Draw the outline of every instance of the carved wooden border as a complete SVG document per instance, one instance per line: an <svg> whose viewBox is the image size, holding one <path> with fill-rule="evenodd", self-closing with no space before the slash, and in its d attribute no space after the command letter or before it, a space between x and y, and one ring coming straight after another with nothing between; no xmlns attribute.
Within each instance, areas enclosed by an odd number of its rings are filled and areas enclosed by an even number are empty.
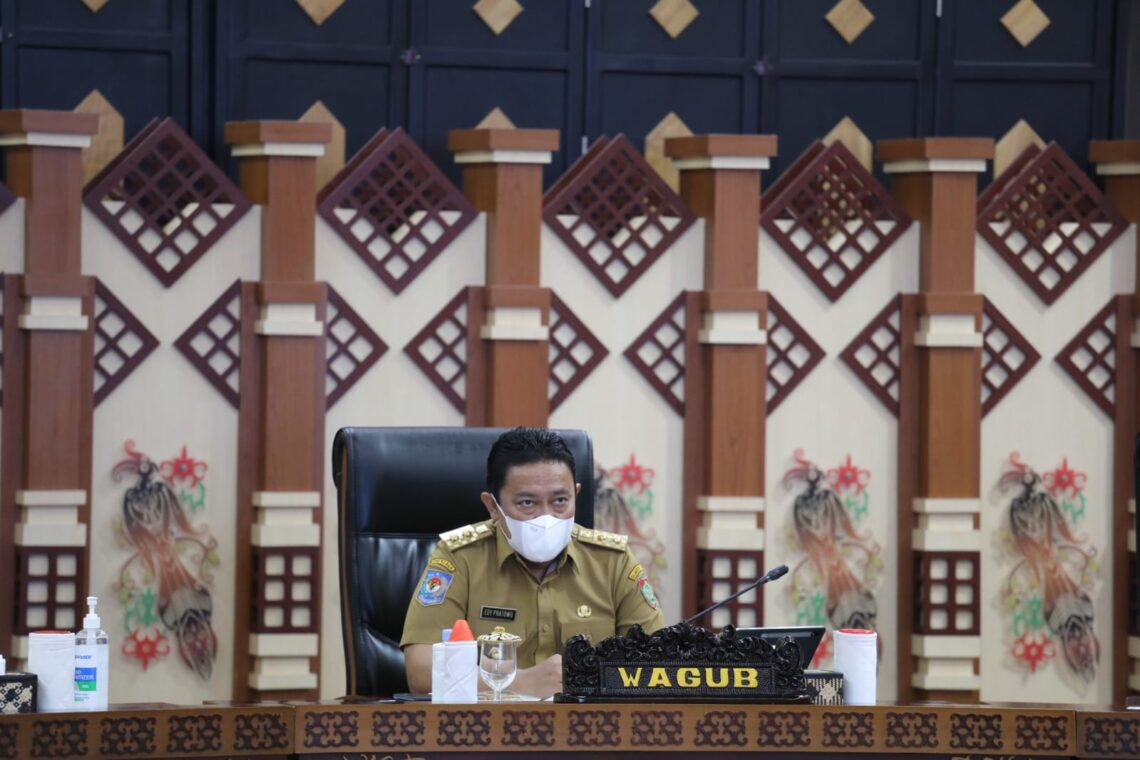
<svg viewBox="0 0 1140 760"><path fill-rule="evenodd" d="M1106 306L1098 311L1072 340L1064 346L1054 359L1062 368L1093 401L1112 419L1115 414L1115 402L1108 394L1115 389L1115 336L1119 326L1115 324L1116 312L1116 297L1113 297ZM1089 375L1092 371L1100 369L1104 373L1106 380L1098 385ZM1072 357L1083 351L1090 359L1083 369ZM1103 346L1098 348L1089 341L1097 336L1107 336Z"/></svg>
<svg viewBox="0 0 1140 760"><path fill-rule="evenodd" d="M820 150L822 143L817 140L763 196L761 225L773 239L814 284L834 303L891 247L913 222L899 202L892 197L840 140ZM892 226L887 230L880 228L885 224Z"/></svg>
<svg viewBox="0 0 1140 760"><path fill-rule="evenodd" d="M613 138L603 136L544 194L543 217L547 225L613 296L619 297L648 270L695 220L695 215L624 136L620 134Z"/></svg>
<svg viewBox="0 0 1140 760"><path fill-rule="evenodd" d="M84 189L84 204L164 286L170 287L192 267L250 208L250 202L171 117L148 124Z"/></svg>

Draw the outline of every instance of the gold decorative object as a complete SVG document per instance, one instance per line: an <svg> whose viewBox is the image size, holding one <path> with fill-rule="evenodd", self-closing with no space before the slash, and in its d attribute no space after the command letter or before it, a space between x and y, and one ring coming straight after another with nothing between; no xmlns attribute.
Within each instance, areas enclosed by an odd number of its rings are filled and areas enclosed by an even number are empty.
<svg viewBox="0 0 1140 760"><path fill-rule="evenodd" d="M828 147L836 141L843 143L851 152L863 167L869 171L873 171L873 145L869 138L864 134L850 117L844 116L822 140Z"/></svg>
<svg viewBox="0 0 1140 760"><path fill-rule="evenodd" d="M475 129L514 129L517 127L504 112L499 107L495 107L476 125Z"/></svg>
<svg viewBox="0 0 1140 760"><path fill-rule="evenodd" d="M993 177L1000 177L1011 164L1031 145L1035 145L1043 150L1046 146L1045 141L1039 136L1025 120L1019 120L995 145L993 164Z"/></svg>
<svg viewBox="0 0 1140 760"><path fill-rule="evenodd" d="M331 111L318 99L299 119L304 122L326 122L332 125L332 135L330 141L325 146L325 151L324 155L316 159L316 186L318 191L326 185L345 163L345 130L343 126Z"/></svg>
<svg viewBox="0 0 1140 760"><path fill-rule="evenodd" d="M99 11L106 5L109 0L81 0L93 13L97 13Z"/></svg>
<svg viewBox="0 0 1140 760"><path fill-rule="evenodd" d="M472 8L474 11L496 36L501 34L514 20L517 16L523 12L524 8L517 0L478 0Z"/></svg>
<svg viewBox="0 0 1140 760"><path fill-rule="evenodd" d="M1047 16L1033 0L1019 0L1001 19L1001 23L1018 42L1022 47L1026 47L1046 28L1051 24L1051 20Z"/></svg>
<svg viewBox="0 0 1140 760"><path fill-rule="evenodd" d="M643 153L647 161L675 192L679 192L679 173L671 161L664 153L664 143L667 138L674 137L690 136L694 134L675 112L669 112L645 137Z"/></svg>
<svg viewBox="0 0 1140 760"><path fill-rule="evenodd" d="M824 17L835 30L848 44L852 44L876 18L860 0L840 0Z"/></svg>
<svg viewBox="0 0 1140 760"><path fill-rule="evenodd" d="M675 40L698 16L699 12L690 0L658 0L648 12L667 34Z"/></svg>
<svg viewBox="0 0 1140 760"><path fill-rule="evenodd" d="M99 116L98 131L92 137L90 146L82 150L83 181L85 184L122 151L124 144L124 119L115 108L96 88L90 92L73 110L78 113L93 113Z"/></svg>
<svg viewBox="0 0 1140 760"><path fill-rule="evenodd" d="M295 0L317 27L321 25L344 4L345 0Z"/></svg>

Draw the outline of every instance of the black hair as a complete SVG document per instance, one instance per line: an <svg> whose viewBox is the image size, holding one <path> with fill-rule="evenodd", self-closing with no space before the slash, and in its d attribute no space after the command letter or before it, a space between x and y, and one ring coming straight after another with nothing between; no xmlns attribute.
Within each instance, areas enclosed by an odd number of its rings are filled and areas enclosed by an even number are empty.
<svg viewBox="0 0 1140 760"><path fill-rule="evenodd" d="M518 427L501 434L492 446L487 459L487 490L497 498L511 467L543 462L558 462L566 464L573 478L575 471L575 461L572 453L562 437L550 429Z"/></svg>

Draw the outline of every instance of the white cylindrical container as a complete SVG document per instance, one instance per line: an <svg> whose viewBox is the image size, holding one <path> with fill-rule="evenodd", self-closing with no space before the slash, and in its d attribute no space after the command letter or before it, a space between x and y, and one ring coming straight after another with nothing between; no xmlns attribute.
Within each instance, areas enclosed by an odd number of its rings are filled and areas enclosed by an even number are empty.
<svg viewBox="0 0 1140 760"><path fill-rule="evenodd" d="M28 653L27 670L37 675L38 685L37 712L74 711L75 634L69 631L40 631L30 633Z"/></svg>
<svg viewBox="0 0 1140 760"><path fill-rule="evenodd" d="M874 705L876 701L877 679L877 635L875 631L864 629L840 629L833 632L834 652L834 669L843 674L843 702L848 705Z"/></svg>

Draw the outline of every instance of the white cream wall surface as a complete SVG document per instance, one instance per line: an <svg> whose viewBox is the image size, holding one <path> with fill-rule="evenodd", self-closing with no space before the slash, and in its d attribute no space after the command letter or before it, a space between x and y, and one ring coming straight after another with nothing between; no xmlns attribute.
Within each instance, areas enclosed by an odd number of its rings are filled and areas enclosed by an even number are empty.
<svg viewBox="0 0 1140 760"><path fill-rule="evenodd" d="M615 298L545 225L542 238L542 279L606 347L610 353L588 378L556 410L549 421L552 427L585 429L593 436L595 460L608 469L617 468L635 454L638 463L653 470L653 514L643 527L653 531L664 544L667 564L657 591L667 623L680 620L682 478L683 470L683 420L622 354L625 350L683 290L702 289L704 221L698 220L619 298Z"/></svg>
<svg viewBox="0 0 1140 760"><path fill-rule="evenodd" d="M1042 359L983 420L981 472L982 584L982 700L987 701L1024 701L1030 691L1035 701L1106 704L1111 700L1112 631L1115 624L1111 615L1111 537L1113 486L1113 422L1053 360L1063 347L1103 308L1113 294L1131 292L1134 284L1135 225L1123 235L1051 306L1047 306L1025 285L981 237L977 242L977 287L1027 339ZM1060 466L1064 457L1073 469L1087 473L1087 515L1074 530L1097 548L1101 583L1094 597L1095 631L1101 647L1095 681L1088 686L1067 672L1060 654L1032 673L1016 664L1009 652L1013 639L1002 586L1015 563L1001 552L1000 533L1008 521L1008 506L1016 491L1002 493L997 484L1013 451L1020 452L1021 460L1041 473Z"/></svg>
<svg viewBox="0 0 1140 760"><path fill-rule="evenodd" d="M765 231L760 244L760 288L769 292L827 353L820 363L768 418L766 434L766 468L765 563L768 568L785 563L794 571L805 555L789 547L794 500L804 483L784 487L783 476L793 465L794 450L803 449L804 455L825 471L842 464L849 453L855 465L868 469L869 515L858 529L872 534L884 563L875 593L883 647L878 680L878 700L891 700L897 696L897 665L892 653L897 640L897 564L896 560L897 460L897 420L839 358L844 349L898 292L914 292L917 286L918 224L913 224L836 303L831 303ZM789 596L790 575L768 587L764 597L765 625L796 624L795 611Z"/></svg>
<svg viewBox="0 0 1140 760"><path fill-rule="evenodd" d="M395 295L322 219L318 218L316 238L316 278L328 282L387 344L388 351L327 413L325 431L325 452L330 452L335 432L344 426L463 426L464 415L458 412L403 351L405 345L464 287L484 282L485 215L481 214L401 294ZM345 694L345 673L337 544L337 498L330 465L326 463L324 497L321 664L320 697L333 698Z"/></svg>
<svg viewBox="0 0 1140 760"><path fill-rule="evenodd" d="M230 698L233 649L246 643L234 641L233 628L237 445L237 412L173 345L190 324L237 279L257 279L259 268L260 208L254 207L172 286L167 289L120 243L117 237L85 208L82 229L84 274L96 276L156 336L160 345L94 410L90 592L98 596L102 623L111 638L111 701L195 703L205 700ZM124 608L115 589L119 569L134 551L117 545L113 522L121 516L124 491L137 480L132 474L117 484L110 473L114 465L126 457L123 446L128 438L157 462L177 456L184 445L190 455L207 463L205 510L191 519L194 526L206 525L218 542L219 562L210 591L213 599L213 626L218 638L218 656L208 683L195 676L179 658L176 637L167 631L171 653L143 670L138 661L123 656Z"/></svg>

